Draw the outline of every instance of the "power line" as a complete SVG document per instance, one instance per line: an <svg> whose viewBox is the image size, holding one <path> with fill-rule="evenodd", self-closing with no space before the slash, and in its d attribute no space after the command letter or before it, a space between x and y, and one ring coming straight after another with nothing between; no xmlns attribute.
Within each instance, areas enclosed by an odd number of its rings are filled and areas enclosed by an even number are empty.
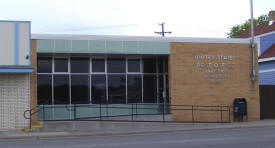
<svg viewBox="0 0 275 148"><path fill-rule="evenodd" d="M164 29L164 24L166 23L163 22L159 24L161 26L162 30L161 32L154 32L157 34L162 35L162 37L164 37L166 33L167 33L171 34L172 32L171 31L167 32L165 32Z"/></svg>

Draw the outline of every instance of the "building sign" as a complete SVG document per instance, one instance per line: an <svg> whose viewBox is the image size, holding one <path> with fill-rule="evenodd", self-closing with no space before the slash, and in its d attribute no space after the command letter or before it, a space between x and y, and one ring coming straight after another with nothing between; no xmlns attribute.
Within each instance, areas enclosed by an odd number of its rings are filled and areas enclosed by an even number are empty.
<svg viewBox="0 0 275 148"><path fill-rule="evenodd" d="M233 62L236 60L236 56L230 55L195 55L194 58L196 62L195 64L197 71L202 73L203 80L204 79L210 80L209 81L210 83L217 84L221 84L224 79L228 79L232 78L232 74L231 76L230 73L234 68L236 64L236 63Z"/></svg>

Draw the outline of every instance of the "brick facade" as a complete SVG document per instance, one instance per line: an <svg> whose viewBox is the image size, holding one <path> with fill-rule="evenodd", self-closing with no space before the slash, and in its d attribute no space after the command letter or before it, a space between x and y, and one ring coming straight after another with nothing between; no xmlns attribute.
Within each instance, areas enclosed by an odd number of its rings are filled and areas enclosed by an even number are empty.
<svg viewBox="0 0 275 148"><path fill-rule="evenodd" d="M30 74L30 90L31 94L30 99L30 107L31 109L37 106L37 59L36 46L37 48L36 44L36 40L31 40L31 64L33 69L33 73ZM34 115L32 119L32 121L36 121L37 120L37 116Z"/></svg>
<svg viewBox="0 0 275 148"><path fill-rule="evenodd" d="M249 120L259 120L260 116L259 95L258 76L254 82L250 81L251 65L251 49L249 48L249 44L211 43L170 43L171 48L169 60L169 89L172 105L190 105L213 106L233 106L233 102L234 98L246 98L248 105L248 114ZM213 111L194 111L193 113L195 121L219 121L222 113ZM171 110L172 115L174 120L179 121L192 121L192 110ZM222 115L224 119L223 121L228 121L229 112L223 112ZM233 117L233 112L231 107L231 122ZM257 58L256 60L257 69Z"/></svg>

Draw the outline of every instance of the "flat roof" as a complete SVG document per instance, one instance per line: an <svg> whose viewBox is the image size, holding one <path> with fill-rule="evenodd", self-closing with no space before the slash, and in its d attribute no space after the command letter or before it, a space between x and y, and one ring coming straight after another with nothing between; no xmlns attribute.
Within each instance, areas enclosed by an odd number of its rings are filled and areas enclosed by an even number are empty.
<svg viewBox="0 0 275 148"><path fill-rule="evenodd" d="M27 23L31 23L31 21L27 21L19 20L0 20L0 22L18 22Z"/></svg>
<svg viewBox="0 0 275 148"><path fill-rule="evenodd" d="M128 36L108 35L87 35L67 34L38 34L32 33L31 35L31 39L38 39L61 40L100 40L119 41L144 41L163 42L187 42L206 43L233 43L248 44L250 43L250 39L245 39L219 38L205 38L185 37L165 37L145 36Z"/></svg>

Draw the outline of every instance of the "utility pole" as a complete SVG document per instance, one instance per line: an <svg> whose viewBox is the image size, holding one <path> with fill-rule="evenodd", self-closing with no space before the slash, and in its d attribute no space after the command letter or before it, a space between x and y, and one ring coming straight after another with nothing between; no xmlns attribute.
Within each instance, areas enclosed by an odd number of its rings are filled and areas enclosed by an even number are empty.
<svg viewBox="0 0 275 148"><path fill-rule="evenodd" d="M163 22L159 24L161 26L162 30L161 32L154 32L157 34L163 35L161 36L164 37L166 33L167 33L171 34L172 32L171 31L167 32L165 32L164 29L164 24L166 23Z"/></svg>
<svg viewBox="0 0 275 148"><path fill-rule="evenodd" d="M253 14L253 0L250 0L250 7L251 21L250 19L251 23L250 21L251 25L250 24L251 29L250 27L251 33L251 47L252 63L252 69L250 77L253 82L255 81L256 77L255 61L255 50L254 35L254 23L253 19L254 21Z"/></svg>

